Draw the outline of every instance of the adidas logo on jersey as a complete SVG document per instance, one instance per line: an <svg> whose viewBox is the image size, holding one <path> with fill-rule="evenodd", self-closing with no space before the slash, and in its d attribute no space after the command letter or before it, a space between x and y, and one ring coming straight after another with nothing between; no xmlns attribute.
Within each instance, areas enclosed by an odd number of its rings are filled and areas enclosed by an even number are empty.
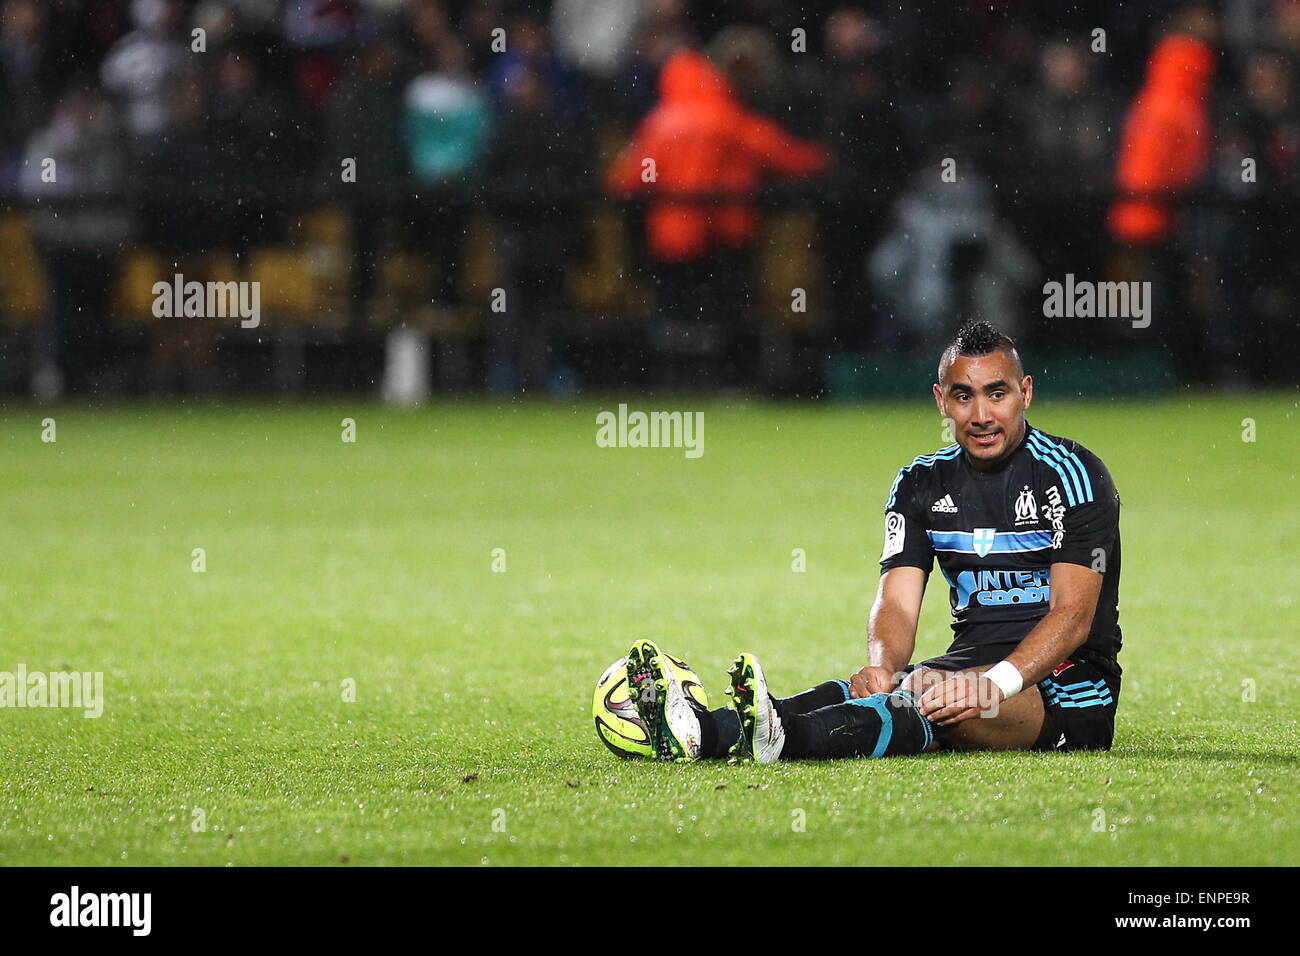
<svg viewBox="0 0 1300 956"><path fill-rule="evenodd" d="M957 513L958 509L949 494L934 503L931 508L931 512L944 513Z"/></svg>

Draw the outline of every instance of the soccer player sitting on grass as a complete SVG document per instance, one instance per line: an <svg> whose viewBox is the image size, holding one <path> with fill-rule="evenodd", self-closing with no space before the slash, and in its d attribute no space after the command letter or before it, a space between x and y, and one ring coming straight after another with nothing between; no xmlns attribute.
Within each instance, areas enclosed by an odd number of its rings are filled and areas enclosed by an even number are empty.
<svg viewBox="0 0 1300 956"><path fill-rule="evenodd" d="M901 469L886 498L882 573L869 624L869 663L848 680L832 680L792 697L774 698L757 657L744 652L731 669L731 706L710 711L687 688L684 665L675 666L650 640L633 645L626 662L626 693L646 730L646 754L672 761L733 756L765 763L785 759L910 755L933 749L1041 750L1110 749L1120 688L1118 602L1120 568L1119 497L1105 464L1075 441L1042 433L1025 420L1034 392L1013 342L984 321L963 328L941 356L934 396L941 414L951 420L956 442ZM910 665L925 586L936 558L949 587L955 639L944 655Z"/></svg>

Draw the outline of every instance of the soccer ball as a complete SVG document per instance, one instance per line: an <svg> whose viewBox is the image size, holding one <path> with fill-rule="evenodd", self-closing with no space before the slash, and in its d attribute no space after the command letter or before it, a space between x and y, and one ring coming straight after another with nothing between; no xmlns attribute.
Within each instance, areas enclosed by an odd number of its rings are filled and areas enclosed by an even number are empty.
<svg viewBox="0 0 1300 956"><path fill-rule="evenodd" d="M602 675L595 688L592 710L597 734L603 744L614 753L623 758L654 757L654 748L646 728L629 696L626 668L628 658L624 657L611 664ZM671 668L689 696L704 707L708 706L707 696L696 675L685 662L664 654Z"/></svg>

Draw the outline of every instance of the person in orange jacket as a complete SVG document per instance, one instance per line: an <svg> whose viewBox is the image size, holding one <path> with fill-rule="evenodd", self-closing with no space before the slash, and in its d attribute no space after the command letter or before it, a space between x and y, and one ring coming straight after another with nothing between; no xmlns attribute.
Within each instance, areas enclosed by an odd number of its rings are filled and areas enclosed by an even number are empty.
<svg viewBox="0 0 1300 956"><path fill-rule="evenodd" d="M1202 380L1210 375L1205 349L1214 310L1198 287L1197 277L1208 275L1210 267L1189 230L1179 223L1177 205L1202 179L1213 157L1213 133L1210 103L1218 25L1211 8L1195 2L1175 14L1170 33L1160 40L1150 55L1145 83L1135 98L1126 117L1117 158L1115 198L1108 215L1108 230L1122 250L1114 261L1126 278L1151 280L1155 337L1167 351L1181 379ZM1190 206L1184 212L1196 216L1204 211Z"/></svg>
<svg viewBox="0 0 1300 956"><path fill-rule="evenodd" d="M1150 56L1145 83L1133 101L1124 124L1116 171L1116 187L1120 194L1108 213L1109 230L1116 241L1143 246L1158 244L1170 238L1174 225L1174 202L1178 193L1189 189L1200 179L1211 159L1212 131L1210 112L1210 89L1216 62L1208 39L1213 33L1212 21L1203 21L1198 12L1187 13L1179 23L1187 32L1175 32L1161 39Z"/></svg>
<svg viewBox="0 0 1300 956"><path fill-rule="evenodd" d="M659 102L645 118L606 176L610 192L625 196L641 193L654 197L646 215L650 250L660 261L675 262L700 259L716 249L743 249L757 237L758 215L751 200L765 172L799 177L818 173L829 167L831 156L825 148L787 135L779 125L746 109L736 97L723 73L697 50L681 50L665 61L659 80ZM713 203L676 197L734 195L735 201Z"/></svg>
<svg viewBox="0 0 1300 956"><path fill-rule="evenodd" d="M734 92L729 73L746 82L752 67L765 59L764 38L756 38L736 28L719 36L710 48L721 67L697 50L681 49L666 60L659 76L659 99L607 173L606 185L615 196L644 195L648 200L645 221L649 250L655 262L656 316L650 331L659 355L725 353L739 366L747 365L740 321L748 295L749 257L759 236L760 218L754 197L766 173L793 177L814 175L828 169L832 157L826 148L788 135L778 124L746 108ZM679 367L670 356L664 376L674 385ZM746 371L736 371L732 378L748 378ZM713 323L717 335L706 330Z"/></svg>

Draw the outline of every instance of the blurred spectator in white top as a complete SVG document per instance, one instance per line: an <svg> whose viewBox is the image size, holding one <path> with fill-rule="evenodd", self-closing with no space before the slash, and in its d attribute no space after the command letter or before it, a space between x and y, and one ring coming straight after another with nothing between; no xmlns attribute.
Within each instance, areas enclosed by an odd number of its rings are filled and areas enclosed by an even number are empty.
<svg viewBox="0 0 1300 956"><path fill-rule="evenodd" d="M116 43L103 62L101 76L104 87L122 104L125 123L131 134L140 139L150 139L164 135L172 120L171 107L173 90L180 85L184 74L191 69L189 48L186 44L180 4L174 0L133 0L131 12L136 28Z"/></svg>
<svg viewBox="0 0 1300 956"><path fill-rule="evenodd" d="M603 79L612 79L624 69L647 6L646 0L555 0L551 13L551 27L558 53L578 70Z"/></svg>
<svg viewBox="0 0 1300 956"><path fill-rule="evenodd" d="M1037 265L1009 225L1000 218L989 181L967 169L955 182L939 182L933 171L939 163L929 164L913 188L899 199L893 231L871 255L868 271L880 294L892 305L893 317L878 327L876 347L887 350L902 347L934 348L953 326L967 320L987 319L1018 335L1019 294L1036 278Z"/></svg>

